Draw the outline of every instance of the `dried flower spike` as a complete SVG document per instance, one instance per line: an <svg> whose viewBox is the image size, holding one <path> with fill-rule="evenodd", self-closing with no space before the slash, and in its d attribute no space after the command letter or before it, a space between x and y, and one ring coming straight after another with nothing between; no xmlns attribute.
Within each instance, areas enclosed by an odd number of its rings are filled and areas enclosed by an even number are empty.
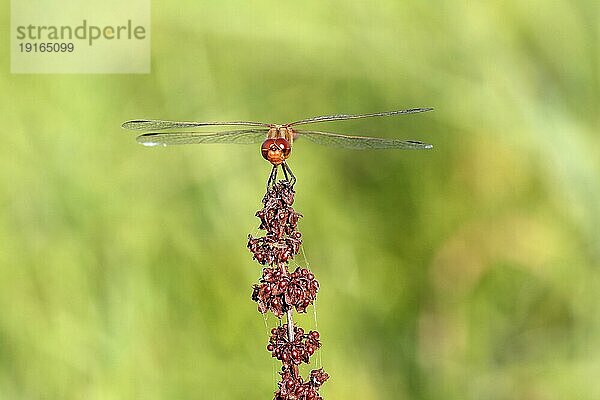
<svg viewBox="0 0 600 400"><path fill-rule="evenodd" d="M288 271L289 261L298 254L302 243L301 234L297 229L297 224L301 215L293 209L294 196L293 183L286 180L275 182L277 165L270 176L266 193L262 201L264 207L255 214L260 220L259 229L265 231L264 236L256 237L249 235L247 246L256 261L264 266L258 283L253 285L252 298L257 303L259 312L265 313L270 311L279 318L287 315L287 323L272 329L267 348L274 358L282 362L281 380L275 393L275 400L322 400L317 390L330 377L322 369L312 370L307 380L302 379L298 371L298 364L309 363L312 355L321 347L320 336L317 331L305 332L303 328L294 326L292 316L293 309L302 314L315 300L320 285L312 272L305 268L298 267L292 272Z"/></svg>

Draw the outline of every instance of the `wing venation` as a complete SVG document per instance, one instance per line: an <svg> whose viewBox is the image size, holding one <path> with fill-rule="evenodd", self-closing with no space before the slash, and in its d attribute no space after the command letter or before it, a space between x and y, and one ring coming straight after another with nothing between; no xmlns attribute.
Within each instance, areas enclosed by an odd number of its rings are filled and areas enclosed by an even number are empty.
<svg viewBox="0 0 600 400"><path fill-rule="evenodd" d="M268 129L249 129L226 131L214 133L190 132L153 132L143 134L137 137L137 141L146 146L193 144L217 144L222 143L245 144L254 144L261 143L265 140Z"/></svg>
<svg viewBox="0 0 600 400"><path fill-rule="evenodd" d="M412 109L399 110L375 113L350 115L348 114L341 114L321 116L314 117L305 119L288 124L290 126L322 122L340 120L344 120L365 118L381 116L390 116L397 115L418 113L425 112L433 110L433 108L410 108Z"/></svg>
<svg viewBox="0 0 600 400"><path fill-rule="evenodd" d="M191 122L179 121L153 120L140 119L134 120L127 121L122 124L122 128L130 130L143 131L148 131L172 129L179 129L206 126L255 126L268 127L271 125L261 122L241 121L219 122Z"/></svg>
<svg viewBox="0 0 600 400"><path fill-rule="evenodd" d="M359 136L353 136L317 131L306 131L302 130L297 132L299 133L299 139L305 138L309 141L321 145L339 147L351 149L430 149L434 146L423 142L411 140L404 140L392 138L367 137Z"/></svg>

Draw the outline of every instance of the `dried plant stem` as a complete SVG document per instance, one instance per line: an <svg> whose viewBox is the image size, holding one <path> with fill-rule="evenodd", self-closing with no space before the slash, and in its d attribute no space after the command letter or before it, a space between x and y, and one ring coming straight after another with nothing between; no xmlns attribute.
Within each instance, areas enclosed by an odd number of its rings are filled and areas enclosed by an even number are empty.
<svg viewBox="0 0 600 400"><path fill-rule="evenodd" d="M287 312L287 316L288 334L290 343L293 342L294 342L294 325L292 317L292 311L290 308Z"/></svg>
<svg viewBox="0 0 600 400"><path fill-rule="evenodd" d="M291 307L287 310L287 316L288 336L289 342L292 343L294 342L294 328L293 315L293 311ZM289 273L284 263L280 267L283 273L286 277Z"/></svg>

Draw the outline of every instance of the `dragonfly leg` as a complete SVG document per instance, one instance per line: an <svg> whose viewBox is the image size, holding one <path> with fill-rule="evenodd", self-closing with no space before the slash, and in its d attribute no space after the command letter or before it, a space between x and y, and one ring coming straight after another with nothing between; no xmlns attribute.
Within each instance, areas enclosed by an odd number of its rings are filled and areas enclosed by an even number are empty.
<svg viewBox="0 0 600 400"><path fill-rule="evenodd" d="M282 165L282 170L286 181L290 181L288 173L284 165Z"/></svg>
<svg viewBox="0 0 600 400"><path fill-rule="evenodd" d="M282 169L283 171L287 181L290 182L291 185L293 189L293 185L294 186L296 182L296 178L292 172L290 168L287 164L288 163L283 162L282 165ZM291 177L291 179L288 178L288 173Z"/></svg>
<svg viewBox="0 0 600 400"><path fill-rule="evenodd" d="M267 182L267 190L276 182L277 172L277 165L273 165L269 178Z"/></svg>

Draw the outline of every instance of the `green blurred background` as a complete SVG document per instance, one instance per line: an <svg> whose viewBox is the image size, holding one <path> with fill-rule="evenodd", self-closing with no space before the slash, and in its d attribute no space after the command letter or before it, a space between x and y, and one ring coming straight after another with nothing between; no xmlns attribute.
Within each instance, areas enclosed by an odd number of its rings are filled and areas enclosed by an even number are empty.
<svg viewBox="0 0 600 400"><path fill-rule="evenodd" d="M144 148L118 126L126 119L151 118L194 120L244 119L280 122L331 113L360 113L421 106L436 107L434 113L318 125L322 130L420 140L435 144L432 151L357 152L324 148L298 141L289 163L298 177L296 209L305 215L300 224L307 260L321 284L315 321L313 310L300 319L305 327L318 325L324 345L319 357L332 379L321 389L325 399L600 399L600 181L599 177L600 85L600 7L597 1L318 1L299 2L245 1L152 3L152 73L147 75L10 75L8 52L10 15L7 3L0 17L2 37L0 183L0 399L270 399L275 388L274 363L265 348L273 316L264 322L249 294L261 271L245 247L247 233L256 233L256 217L269 169L256 146L196 146Z"/></svg>

